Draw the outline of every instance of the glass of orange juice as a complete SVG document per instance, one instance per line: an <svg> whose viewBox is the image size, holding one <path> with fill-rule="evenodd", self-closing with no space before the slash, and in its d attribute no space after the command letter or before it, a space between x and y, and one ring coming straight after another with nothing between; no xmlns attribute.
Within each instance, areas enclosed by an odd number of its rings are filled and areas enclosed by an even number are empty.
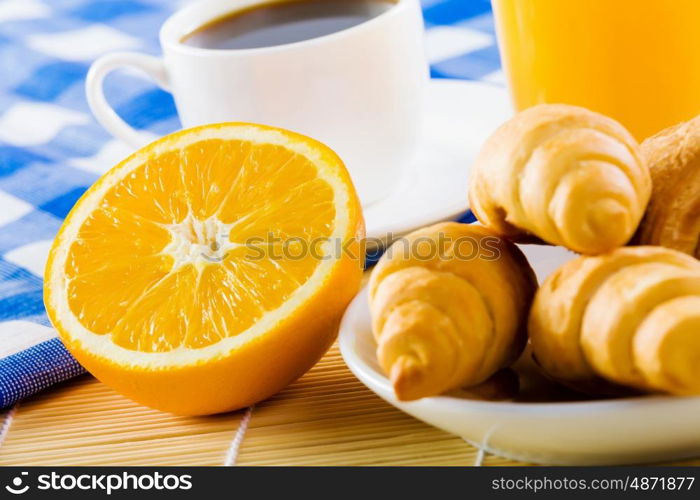
<svg viewBox="0 0 700 500"><path fill-rule="evenodd" d="M640 141L666 127L700 114L700 0L492 0L503 65L516 109L522 109L540 103L564 103L580 105L613 117L623 123Z"/></svg>

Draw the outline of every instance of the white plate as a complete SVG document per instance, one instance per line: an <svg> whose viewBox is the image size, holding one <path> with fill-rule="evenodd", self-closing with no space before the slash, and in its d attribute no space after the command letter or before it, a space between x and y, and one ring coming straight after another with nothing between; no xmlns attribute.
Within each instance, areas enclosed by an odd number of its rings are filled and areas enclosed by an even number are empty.
<svg viewBox="0 0 700 500"><path fill-rule="evenodd" d="M512 114L506 89L482 83L456 80L430 80L426 109L421 136L414 158L407 166L403 176L394 192L385 199L364 208L368 239L385 241L388 234L401 235L414 229L440 221L458 218L468 210L467 183L470 166L484 141L497 127Z"/></svg>
<svg viewBox="0 0 700 500"><path fill-rule="evenodd" d="M352 302L342 321L339 340L341 352L348 366L365 385L386 401L409 414L434 426L462 437L469 442L490 452L521 461L552 464L617 464L670 461L700 455L700 398L653 396L606 400L550 402L488 402L441 396L426 398L412 402L401 402L396 399L389 381L378 366L375 354L376 346L371 331L366 288ZM565 251L549 247L525 246L524 250L540 279L571 256ZM550 386L549 397L555 389Z"/></svg>

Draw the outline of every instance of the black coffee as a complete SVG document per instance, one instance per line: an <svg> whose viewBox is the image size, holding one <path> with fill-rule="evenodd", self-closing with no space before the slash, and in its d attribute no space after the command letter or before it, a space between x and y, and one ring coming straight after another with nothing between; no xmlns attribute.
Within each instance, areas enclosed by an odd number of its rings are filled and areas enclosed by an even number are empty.
<svg viewBox="0 0 700 500"><path fill-rule="evenodd" d="M331 34L360 24L386 11L394 4L396 0L295 0L291 1L279 1L236 12L214 20L183 37L182 42L191 46L212 49L244 49L274 46L296 42Z"/></svg>

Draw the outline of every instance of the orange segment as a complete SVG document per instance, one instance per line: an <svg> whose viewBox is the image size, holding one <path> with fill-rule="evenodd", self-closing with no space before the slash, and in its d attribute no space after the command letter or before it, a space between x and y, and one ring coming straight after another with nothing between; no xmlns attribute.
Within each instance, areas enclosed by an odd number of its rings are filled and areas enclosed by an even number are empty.
<svg viewBox="0 0 700 500"><path fill-rule="evenodd" d="M251 148L251 143L247 141L228 141L220 139L210 139L186 147L181 154L181 173L185 189L185 195L194 216L200 220L204 220L217 213L228 194L233 192L232 186L236 178L246 171L245 164L251 152L259 148Z"/></svg>
<svg viewBox="0 0 700 500"><path fill-rule="evenodd" d="M181 222L189 212L185 191L179 171L180 169L181 155L179 151L169 151L160 155L148 158L144 163L136 168L125 178L120 180L103 198L102 205L119 212L124 211L130 211L150 221L163 224Z"/></svg>
<svg viewBox="0 0 700 500"><path fill-rule="evenodd" d="M223 124L196 128L166 137L139 151L104 175L73 208L55 241L46 270L45 299L49 316L72 353L92 372L126 394L146 404L179 413L207 413L238 407L269 395L309 368L328 346L342 310L359 286L362 265L361 256L337 252L347 241L364 237L361 210L349 178L339 158L322 144L290 132L247 124ZM209 395L207 387L221 386L238 368L251 365L239 382L246 387L228 388L223 395ZM194 392L187 397L175 392L188 387Z"/></svg>
<svg viewBox="0 0 700 500"><path fill-rule="evenodd" d="M69 279L69 291L68 300L72 312L86 328L98 334L103 334L111 331L130 303L140 295L144 289L154 284L164 277L172 265L172 257L158 253L171 240L168 231L160 226L129 212L117 212L108 206L93 211L80 228L78 237L70 247L64 273Z"/></svg>

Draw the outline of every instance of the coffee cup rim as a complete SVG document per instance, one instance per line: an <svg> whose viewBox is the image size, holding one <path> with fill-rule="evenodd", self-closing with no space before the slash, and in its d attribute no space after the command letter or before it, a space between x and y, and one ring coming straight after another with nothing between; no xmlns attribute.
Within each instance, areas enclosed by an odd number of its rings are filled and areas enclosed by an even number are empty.
<svg viewBox="0 0 700 500"><path fill-rule="evenodd" d="M214 49L187 45L182 41L184 37L206 23L230 13L260 4L275 3L275 0L240 0L232 4L231 0L200 0L174 12L162 25L159 34L160 42L163 50L174 50L192 55L223 56L276 52L291 50L333 41L351 36L358 31L370 29L376 24L384 22L388 19L398 15L407 8L409 3L416 0L388 0L395 4L378 15L359 24L330 34L290 43L261 47L238 49ZM202 10L208 11L208 15L203 15Z"/></svg>

